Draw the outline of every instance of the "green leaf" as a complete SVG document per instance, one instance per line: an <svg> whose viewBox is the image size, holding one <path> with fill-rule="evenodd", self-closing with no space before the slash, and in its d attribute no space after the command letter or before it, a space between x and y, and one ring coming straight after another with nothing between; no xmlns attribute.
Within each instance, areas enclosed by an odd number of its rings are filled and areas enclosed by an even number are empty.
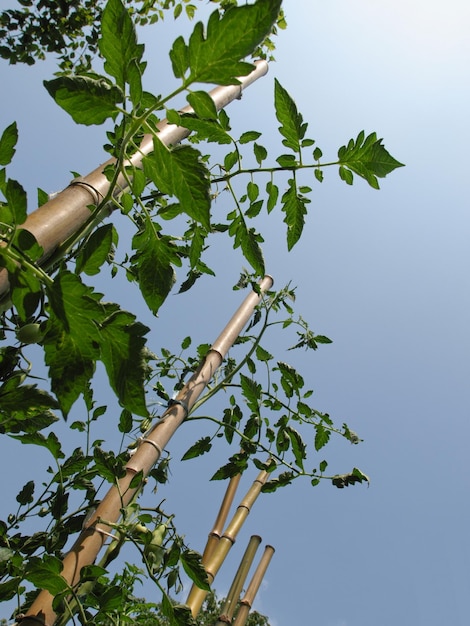
<svg viewBox="0 0 470 626"><path fill-rule="evenodd" d="M115 78L119 87L123 89L126 82L131 82L136 79L135 72L142 57L144 46L138 44L134 25L128 11L120 0L108 0L102 15L101 26L101 38L99 42L99 49L105 60L104 66L107 73Z"/></svg>
<svg viewBox="0 0 470 626"><path fill-rule="evenodd" d="M0 433L17 433L21 432L30 433L35 433L49 426L59 419L49 410L58 406L56 400L45 391L39 389L34 385L11 385L11 379L0 387Z"/></svg>
<svg viewBox="0 0 470 626"><path fill-rule="evenodd" d="M217 120L204 119L200 119L191 114L185 114L181 115L173 111L168 111L167 118L169 122L185 128L186 128L196 134L192 135L199 140L205 140L221 144L230 144L232 140L229 134L225 131Z"/></svg>
<svg viewBox="0 0 470 626"><path fill-rule="evenodd" d="M18 587L22 581L21 577L14 577L4 582L0 583L0 600L1 602L10 600L15 597L18 593ZM14 552L10 550L10 552L13 557Z"/></svg>
<svg viewBox="0 0 470 626"><path fill-rule="evenodd" d="M318 451L325 446L328 442L330 438L331 431L326 429L320 424L316 424L315 427L316 432L315 439L315 449Z"/></svg>
<svg viewBox="0 0 470 626"><path fill-rule="evenodd" d="M17 125L15 121L4 130L0 139L0 165L4 166L9 164L12 160L15 153L15 147L17 143L18 139L18 134Z"/></svg>
<svg viewBox="0 0 470 626"><path fill-rule="evenodd" d="M95 78L79 76L62 76L50 81L45 81L44 84L49 94L53 97L57 104L70 114L76 123L85 125L102 124L109 118L114 118L118 112L117 106L123 99L122 92L117 87L112 85L104 78Z"/></svg>
<svg viewBox="0 0 470 626"><path fill-rule="evenodd" d="M256 160L260 166L261 164L262 166L262 162L266 159L268 154L266 148L263 146L255 142L253 146L253 149Z"/></svg>
<svg viewBox="0 0 470 626"><path fill-rule="evenodd" d="M144 348L145 344L145 335L150 329L136 320L135 316L126 311L118 310L105 319L100 326L101 359L105 365L110 383L121 404L132 413L143 416L148 415L145 399L144 385L148 371Z"/></svg>
<svg viewBox="0 0 470 626"><path fill-rule="evenodd" d="M203 590L210 591L210 586L206 571L202 563L202 556L193 550L184 550L179 556L185 572L196 586Z"/></svg>
<svg viewBox="0 0 470 626"><path fill-rule="evenodd" d="M303 470L303 462L306 458L306 446L300 435L296 430L289 426L286 427L286 432L290 439L292 450L294 455L295 461L298 467Z"/></svg>
<svg viewBox="0 0 470 626"><path fill-rule="evenodd" d="M403 164L399 162L391 156L382 144L382 139L377 139L376 133L371 133L366 139L364 131L361 131L355 141L351 139L347 146L343 146L338 150L338 155L340 166L340 177L350 185L352 182L352 175L347 175L343 166L345 166L367 181L372 188L379 189L377 177L382 178L398 167L403 167Z"/></svg>
<svg viewBox="0 0 470 626"><path fill-rule="evenodd" d="M202 119L213 120L213 121L217 120L217 110L214 102L208 93L204 91L196 91L188 94L187 99L197 116Z"/></svg>
<svg viewBox="0 0 470 626"><path fill-rule="evenodd" d="M211 438L208 436L204 436L206 437L201 438L186 451L181 460L186 460L200 456L210 451L212 447Z"/></svg>
<svg viewBox="0 0 470 626"><path fill-rule="evenodd" d="M176 78L184 78L186 71L189 67L189 50L182 36L179 36L174 42L169 54L172 65L173 72Z"/></svg>
<svg viewBox="0 0 470 626"><path fill-rule="evenodd" d="M57 557L49 555L45 555L41 558L36 557L32 557L28 563L25 574L25 578L38 588L47 590L53 595L57 595L69 588L67 582L60 574L62 570L62 562Z"/></svg>
<svg viewBox="0 0 470 626"><path fill-rule="evenodd" d="M23 444L31 444L44 447L50 451L54 458L57 460L65 456L61 449L60 443L55 433L51 432L45 437L42 433L36 432L32 432L21 435L12 435L12 438L19 440Z"/></svg>
<svg viewBox="0 0 470 626"><path fill-rule="evenodd" d="M173 266L181 264L178 250L171 238L167 236L160 236L151 223L146 222L144 230L133 237L132 246L136 251L131 260L133 269L137 276L139 287L144 298L151 311L156 314L168 295L176 280L176 276Z"/></svg>
<svg viewBox="0 0 470 626"><path fill-rule="evenodd" d="M277 203L279 194L279 189L272 181L268 181L266 185L266 191L268 195L267 208L269 214L275 207Z"/></svg>
<svg viewBox="0 0 470 626"><path fill-rule="evenodd" d="M254 4L234 7L224 13L222 17L218 11L213 12L209 19L206 31L201 22L197 23L189 41L189 55L190 75L187 80L188 84L193 82L214 83L221 85L238 84L237 77L246 75L253 70L253 64L240 61L253 52L270 32L278 16L282 0L259 0Z"/></svg>
<svg viewBox="0 0 470 626"><path fill-rule="evenodd" d="M190 217L203 225L206 229L210 231L210 211L209 178L207 169L201 160L201 154L191 146L177 146L170 151L158 138L154 138L154 152L143 159L144 171L162 193L177 197L180 203L182 211Z"/></svg>
<svg viewBox="0 0 470 626"><path fill-rule="evenodd" d="M241 374L240 377L240 381L243 395L245 398L247 405L253 413L259 414L259 404L261 396L262 388L260 384L255 382L253 379Z"/></svg>
<svg viewBox="0 0 470 626"><path fill-rule="evenodd" d="M121 412L118 426L119 432L126 433L131 432L133 424L133 420L132 413L127 409L123 409Z"/></svg>
<svg viewBox="0 0 470 626"><path fill-rule="evenodd" d="M307 124L303 122L303 117L298 111L294 101L285 89L281 85L277 79L275 79L275 106L276 116L281 125L278 130L286 138L282 141L283 145L291 149L295 152L300 152L300 146L301 142L304 137L307 128Z"/></svg>
<svg viewBox="0 0 470 626"><path fill-rule="evenodd" d="M260 245L263 240L260 234L256 232L254 228L247 229L245 221L241 215L237 215L233 220L229 228L229 233L234 239L233 248L235 249L240 246L245 258L250 264L259 276L264 275L265 271L264 257Z"/></svg>
<svg viewBox="0 0 470 626"><path fill-rule="evenodd" d="M240 136L239 141L240 144L245 144L254 141L260 137L261 133L257 131L246 131Z"/></svg>
<svg viewBox="0 0 470 626"><path fill-rule="evenodd" d="M289 187L282 197L282 209L285 214L284 222L287 226L287 242L288 250L291 250L300 238L302 233L305 221L305 215L307 214L306 205L310 200L297 193L296 184L294 179L288 181Z"/></svg>
<svg viewBox="0 0 470 626"><path fill-rule="evenodd" d="M23 487L16 497L17 502L21 505L25 505L29 503L33 502L33 496L35 485L34 481L28 481Z"/></svg>
<svg viewBox="0 0 470 626"><path fill-rule="evenodd" d="M332 479L332 484L338 488L342 489L342 488L359 483L365 482L369 483L370 481L369 477L360 470L356 468L353 468L352 472L348 474L335 475Z"/></svg>
<svg viewBox="0 0 470 626"><path fill-rule="evenodd" d="M0 210L1 222L13 225L22 225L26 219L27 213L27 196L25 191L21 184L15 180L9 179L7 182L5 190L5 196L8 207L2 206Z"/></svg>
<svg viewBox="0 0 470 626"><path fill-rule="evenodd" d="M113 236L114 226L111 224L105 224L94 231L87 240L80 250L76 260L76 272L79 273L83 272L89 276L98 274L102 265L108 258L113 246Z"/></svg>

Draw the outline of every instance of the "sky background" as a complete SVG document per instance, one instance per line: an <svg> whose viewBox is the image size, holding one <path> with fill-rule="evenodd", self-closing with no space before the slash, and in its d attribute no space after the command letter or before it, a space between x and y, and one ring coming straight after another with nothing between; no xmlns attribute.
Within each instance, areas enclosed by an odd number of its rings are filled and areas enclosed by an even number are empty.
<svg viewBox="0 0 470 626"><path fill-rule="evenodd" d="M327 160L334 160L338 148L361 131L376 132L393 156L406 165L382 181L378 192L357 178L353 187L345 186L334 169L326 170L323 184L314 183L307 223L300 243L288 255L282 217L273 215L261 225L267 269L278 288L290 281L297 286L297 310L317 332L329 336L334 343L309 353L284 352L290 344L280 334L277 356L298 366L313 394L315 408L329 413L340 426L344 420L365 440L359 447L336 441L321 452L335 474L359 467L372 478L370 485L338 490L326 482L313 490L307 481L259 498L215 586L222 595L227 589L250 534L259 534L277 549L254 607L270 616L272 626L302 623L318 626L467 626L470 577L468 443L470 438L468 380L470 299L468 286L469 250L468 188L470 9L466 1L346 1L287 0L284 4L289 28L277 38L276 64L229 109L234 132L253 129L264 133L260 142L273 151L279 146L273 109L273 83L275 76L294 98ZM69 184L71 170L85 174L105 159L101 147L105 140L101 128L76 127L45 92L41 81L52 76L55 65L50 61L29 68L0 64L2 87L1 128L17 120L21 137L10 174L26 187L33 210L37 186L54 193ZM150 348L175 347L190 333L199 341L213 342L244 295L232 290L244 261L221 239L208 253L218 278L201 280L188 296L172 296L157 320L150 318L127 284L124 297L121 282L109 284L108 294L152 325ZM202 550L225 485L207 482L218 463L217 455L174 465L170 485L161 492L189 543ZM142 33L148 61L147 88L169 93L174 83L166 51L175 37L193 27L170 19ZM0 454L10 468L1 518L14 508L14 496L39 465L50 463L45 453L25 461L27 450L12 440L0 441ZM188 423L175 435L168 449L176 460L201 433ZM222 195L214 207L224 215L231 209ZM247 490L254 476L244 476L239 497Z"/></svg>

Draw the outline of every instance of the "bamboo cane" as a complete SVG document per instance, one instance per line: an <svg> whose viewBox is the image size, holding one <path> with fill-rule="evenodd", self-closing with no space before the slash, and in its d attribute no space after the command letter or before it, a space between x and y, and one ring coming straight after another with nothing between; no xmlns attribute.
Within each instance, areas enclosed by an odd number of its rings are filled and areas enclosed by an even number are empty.
<svg viewBox="0 0 470 626"><path fill-rule="evenodd" d="M250 582L244 597L240 604L240 606L235 619L232 623L232 626L245 626L249 613L252 607L253 602L268 566L274 553L275 549L271 546L267 545L259 564Z"/></svg>
<svg viewBox="0 0 470 626"><path fill-rule="evenodd" d="M202 557L202 563L206 564L211 556L221 537L225 523L237 489L241 477L240 473L232 477L231 477L228 485L220 508L213 527L209 535Z"/></svg>
<svg viewBox="0 0 470 626"><path fill-rule="evenodd" d="M205 566L209 582L212 583L216 575L235 541L240 530L269 475L267 471L263 470L255 480L244 498L238 507L232 519ZM188 596L186 604L191 610L193 617L196 617L200 610L207 592L193 584Z"/></svg>
<svg viewBox="0 0 470 626"><path fill-rule="evenodd" d="M86 176L73 179L68 187L30 214L22 226L33 234L44 252L42 263L53 254L60 245L79 232L90 219L91 215L90 206L97 208L110 189L110 182L103 173L105 168L117 162L113 157ZM219 86L209 92L218 111L234 100L241 98L243 90L268 72L268 64L262 60L255 62L255 70L247 76L239 78L240 85ZM190 134L189 130L169 123L165 119L158 124L158 137L167 146L174 145L180 142ZM123 166L141 167L143 157L153 151L153 134L145 134L138 150ZM2 269L0 273L0 304L4 310L9 307L3 300L8 300L9 283L7 270ZM115 189L115 196L119 195L128 185L122 174L118 179ZM191 107L187 106L180 111L186 113L194 111ZM109 213L114 207L104 207L105 212Z"/></svg>
<svg viewBox="0 0 470 626"><path fill-rule="evenodd" d="M197 399L221 363L225 355L249 319L255 306L260 302L260 296L253 290L241 304L215 342L197 370L172 402L156 425L142 440L136 451L126 466L126 475L111 487L88 522L88 526L84 529L63 561L63 569L61 574L70 586L74 586L79 580L82 567L93 563L112 529L110 525L118 521L122 509L128 505L139 488L130 486L133 477L140 472L146 477L158 460L164 448L172 436L187 416ZM52 607L53 596L47 590L42 590L34 601L28 613L21 622L21 626L37 626L38 623L50 626L55 622L56 614ZM272 277L266 276L260 283L261 293L272 287ZM252 496L244 506L249 509ZM236 531L234 529L229 532L228 537Z"/></svg>
<svg viewBox="0 0 470 626"><path fill-rule="evenodd" d="M257 550L261 542L261 537L257 535L253 535L250 539L247 547L243 556L224 603L222 609L221 613L215 626L224 626L225 623L231 624L236 607L245 581L254 559Z"/></svg>

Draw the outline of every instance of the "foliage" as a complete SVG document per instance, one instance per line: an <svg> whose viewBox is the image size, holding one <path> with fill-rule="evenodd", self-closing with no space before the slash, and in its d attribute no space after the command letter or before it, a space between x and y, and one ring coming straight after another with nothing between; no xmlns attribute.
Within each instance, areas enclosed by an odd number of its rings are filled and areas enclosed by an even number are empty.
<svg viewBox="0 0 470 626"><path fill-rule="evenodd" d="M61 625L75 612L81 623L95 624L143 621L156 606L136 599L133 587L144 577L153 581L161 593L160 611L171 625L189 623L188 609L169 600L181 588L180 567L199 587L208 587L201 561L178 534L171 517L160 505L142 506L137 499L123 509L121 521L110 525L115 533L99 563L82 569L80 583L72 588L61 574L61 559L71 537L79 533L102 496L103 487L122 477L133 448L146 436L155 414L147 398L152 394L166 405L207 353L209 345L194 346L190 337L183 339L178 355L163 347L154 353L146 346L148 327L93 288L92 277L110 268L112 279L120 273L137 285L150 311L156 316L175 286L178 270L186 272L179 291L190 290L200 276L214 274L204 254L214 237L225 237L251 268L243 271L236 288L257 287L257 281L265 272L262 245L266 233L258 232L256 217L281 212L286 228L286 249L291 250L302 236L313 184L323 182L326 167L337 166L340 178L351 185L355 174L377 190L378 180L402 165L387 152L377 134L361 132L339 149L337 159L325 161L292 97L276 79L273 98L282 147L279 156L269 155L258 131L249 128L237 137L231 131L229 117L197 86L201 83L236 84L254 68L250 59L267 41L281 18L281 0L261 0L240 6L226 1L210 15L206 28L198 21L188 41L178 36L169 53L178 88L166 96L146 93L141 85L146 63L135 25L162 19L164 10L172 8L176 18L184 6L191 16L195 8L186 2L127 2L109 0L105 6L99 2L59 3L64 19L55 14L46 38L44 20L57 3L37 2L38 22L30 10L34 3L23 2L24 12L2 12L4 46L0 53L11 61L32 62L49 50L62 54L62 69L70 70L86 39L89 53L99 51L104 63L102 75L90 70L91 58L83 57L74 70L46 82L46 90L77 124L107 124L106 149L115 160L105 168L110 188L99 204L90 207L90 220L50 259L44 261L41 246L23 226L27 212L26 194L20 183L6 176L19 137L15 122L7 126L0 139L0 223L0 266L8 275L10 301L4 303L1 333L5 343L0 349L0 431L24 444L44 447L52 457L47 477L42 483L31 479L18 491L17 510L0 523L0 600L16 598L25 611L32 600L29 583L46 588L55 596L54 607ZM339 488L369 480L358 468L343 474L325 474L329 463L320 456L333 433L355 445L361 440L346 424L337 427L329 415L311 406L312 390L298 369L272 353L267 335L280 330L295 349L315 350L331 341L294 312L295 290L289 286L264 293L251 321L186 420L205 422L200 438L189 447L183 459L195 458L227 443L227 462L216 470L212 480L223 480L253 467L270 472L263 490L269 493L303 476L314 486L326 479ZM117 426L122 436L121 450L112 453L95 433L96 424L112 411L96 403L93 385L98 362L102 364L121 410ZM191 141L168 148L158 137L157 125L163 117L191 132ZM132 230L131 250L121 251L116 225L102 222L103 213L110 208L123 214ZM52 426L62 415L81 442L70 454L56 435ZM164 456L148 475L155 487L166 481L169 459ZM143 568L128 564L114 575L110 566L121 551L138 558ZM43 352L50 384L39 388L33 362ZM209 399L224 389L227 402L221 418L211 414ZM214 211L215 198L224 192L233 207L224 218ZM144 156L140 168L131 159L147 136L151 138L153 150ZM193 110L188 114L170 107L175 96L185 93ZM23 57L18 51L26 42L9 37L18 25L28 40ZM26 530L32 517L39 526L33 534ZM137 475L133 486L143 488L146 477ZM313 450L304 442L313 439Z"/></svg>

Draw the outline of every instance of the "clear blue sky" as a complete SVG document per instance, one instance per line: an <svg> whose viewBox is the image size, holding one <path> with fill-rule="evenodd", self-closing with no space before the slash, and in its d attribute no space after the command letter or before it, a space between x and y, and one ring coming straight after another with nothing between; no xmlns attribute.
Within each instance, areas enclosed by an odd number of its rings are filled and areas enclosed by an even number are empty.
<svg viewBox="0 0 470 626"><path fill-rule="evenodd" d="M331 414L340 425L345 420L365 441L359 446L333 444L324 454L338 473L358 466L371 477L371 484L338 491L327 483L315 489L300 483L258 501L216 587L225 592L249 534L258 533L277 550L255 606L270 616L272 626L302 623L318 626L467 626L470 577L468 443L470 439L468 386L470 342L468 156L469 134L469 5L462 0L397 2L288 0L284 3L289 27L278 39L276 61L267 75L229 107L234 128L261 130L266 147L278 146L272 105L274 76L291 93L325 156L334 158L338 147L362 130L376 131L392 154L406 166L382 181L379 193L358 180L352 189L340 181L335 171L326 171L323 185L315 184L304 238L291 254L287 254L282 218L272 217L264 225L266 265L279 287L290 280L297 286L298 309L316 331L331 337L335 343L310 354L280 353L280 357L297 365L315 391L315 407ZM68 184L71 170L88 173L103 159L101 129L76 128L41 88L41 81L52 76L52 63L29 68L0 66L2 85L1 127L18 120L21 140L12 174L28 188L32 209L36 187L55 192ZM153 320L152 349L178 342L189 333L210 342L224 325L240 298L230 290L242 261L224 245L214 245L210 254L214 265L220 267L217 279L203 281L189 296L173 296L158 320ZM201 550L218 505L223 485L202 482L208 510L202 510L200 480L210 476L216 463L209 458L174 466L170 486L162 492L187 538ZM143 34L149 62L148 87L167 92L171 74L165 52L182 25L171 21ZM176 460L198 434L189 427L180 431L171 443L170 452ZM2 440L0 453L14 465L24 449ZM131 297L122 303L138 314L140 305ZM18 478L21 487L34 463ZM222 197L217 204L225 215L227 208ZM252 478L246 475L240 496ZM118 285L109 297L120 298Z"/></svg>

